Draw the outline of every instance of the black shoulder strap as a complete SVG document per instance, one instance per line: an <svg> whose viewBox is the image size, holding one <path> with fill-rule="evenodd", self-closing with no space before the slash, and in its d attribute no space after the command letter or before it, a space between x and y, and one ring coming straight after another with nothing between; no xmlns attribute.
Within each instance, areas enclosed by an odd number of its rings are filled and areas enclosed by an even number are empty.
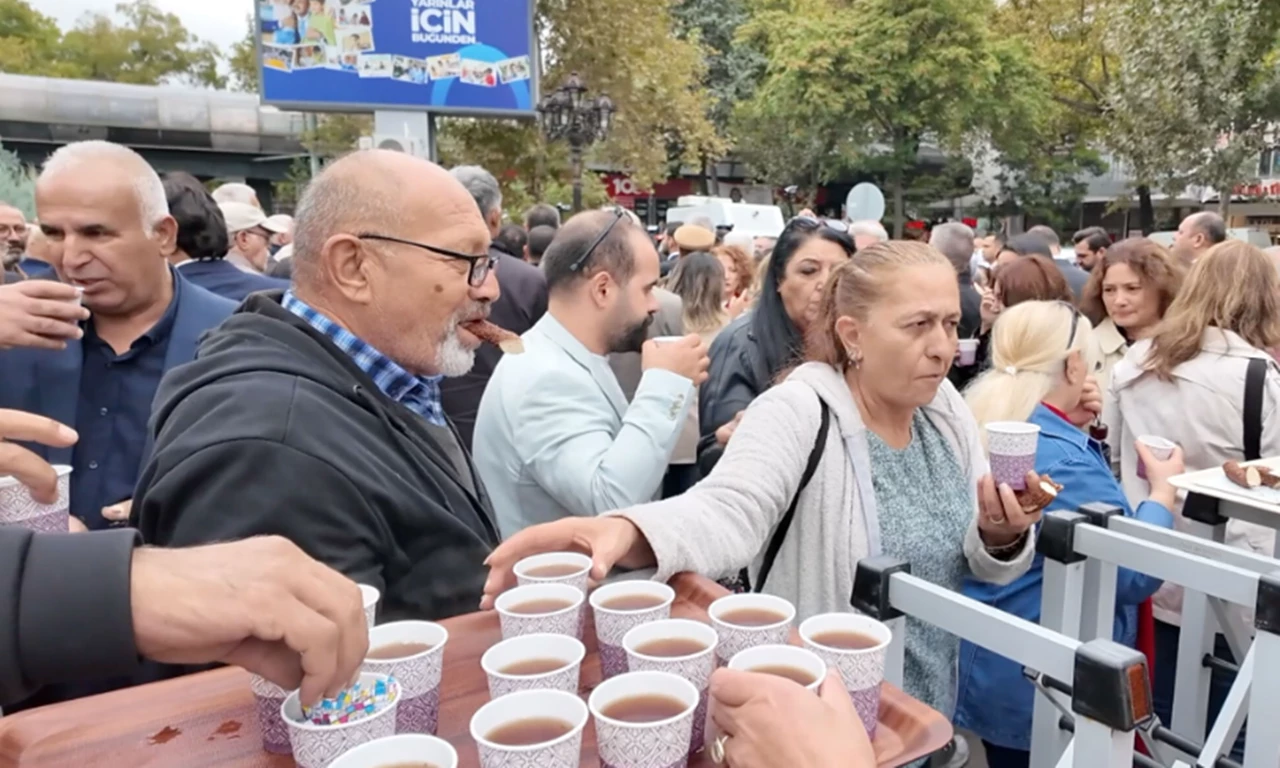
<svg viewBox="0 0 1280 768"><path fill-rule="evenodd" d="M1244 449L1246 462L1261 459L1262 418L1264 387L1268 361L1261 358L1254 358L1249 361L1246 377L1243 416L1244 414Z"/></svg>
<svg viewBox="0 0 1280 768"><path fill-rule="evenodd" d="M774 533L766 550L757 582L751 591L758 592L762 590L794 518L800 496L810 482L822 458L830 426L830 413L828 405L819 398L821 412L819 429L799 486L785 514Z"/></svg>

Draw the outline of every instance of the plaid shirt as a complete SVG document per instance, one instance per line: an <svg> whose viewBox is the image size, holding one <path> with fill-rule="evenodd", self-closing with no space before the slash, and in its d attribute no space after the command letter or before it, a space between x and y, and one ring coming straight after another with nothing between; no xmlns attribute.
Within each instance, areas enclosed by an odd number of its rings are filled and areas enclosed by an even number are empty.
<svg viewBox="0 0 1280 768"><path fill-rule="evenodd" d="M447 426L441 399L440 376L424 377L415 376L370 345L296 297L290 290L283 297L282 306L305 321L331 341L354 361L373 381L385 395L437 426Z"/></svg>

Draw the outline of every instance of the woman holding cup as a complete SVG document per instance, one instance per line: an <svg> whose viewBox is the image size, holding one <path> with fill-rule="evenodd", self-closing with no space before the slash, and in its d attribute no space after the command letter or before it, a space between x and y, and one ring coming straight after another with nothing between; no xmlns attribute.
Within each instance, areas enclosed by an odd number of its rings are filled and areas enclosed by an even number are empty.
<svg viewBox="0 0 1280 768"><path fill-rule="evenodd" d="M815 322L810 361L751 403L716 470L684 495L597 518L570 518L524 530L493 551L484 607L514 580L513 565L527 555L575 548L593 556L595 578L603 578L615 564L633 568L657 566L656 578L663 581L684 570L722 578L747 565L755 588L793 602L800 621L821 613L846 611L858 560L884 553L911 561L918 577L958 590L966 576L1006 584L1029 569L1034 553L1033 515L1024 513L1011 488L993 483L976 422L945 374L955 357L960 310L956 271L942 254L922 243L889 242L866 248L834 271ZM959 640L935 627L909 619L905 635L905 691L942 712L951 711ZM765 548L794 503L794 512L766 581L761 579ZM809 462L815 463L810 482L801 486Z"/></svg>
<svg viewBox="0 0 1280 768"><path fill-rule="evenodd" d="M1147 461L1150 489L1148 497L1133 510L1113 474L1100 444L1070 422L1066 415L1077 410L1091 366L1085 351L1090 347L1091 325L1071 304L1034 301L1022 303L1002 313L992 332L992 369L973 383L965 395L979 425L989 426L993 467L1000 438L994 431L1001 424L1025 426L1033 438L1031 462L1034 471L1063 487L1046 511L1073 510L1086 503L1101 502L1121 507L1126 514L1153 525L1170 528L1176 493L1168 479L1183 472L1182 455L1176 445L1163 461L1144 445L1137 448ZM1012 768L1028 765L1034 688L1023 676L1021 666L995 653L966 642L960 646L960 677L955 724L981 736L992 768ZM1017 581L1001 586L967 580L964 594L1032 622L1040 619L1043 565L1038 559ZM1136 641L1138 606L1159 588L1161 581L1122 568L1118 571L1114 640L1132 647Z"/></svg>

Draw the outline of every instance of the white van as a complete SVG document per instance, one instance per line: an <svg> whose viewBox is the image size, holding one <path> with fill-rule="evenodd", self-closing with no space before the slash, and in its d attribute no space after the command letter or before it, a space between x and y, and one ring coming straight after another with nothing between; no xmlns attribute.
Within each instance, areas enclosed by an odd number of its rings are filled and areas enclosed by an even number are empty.
<svg viewBox="0 0 1280 768"><path fill-rule="evenodd" d="M676 205L666 211L666 222L687 222L696 217L707 217L716 227L731 227L734 233L746 233L753 237L778 237L786 223L779 206L735 203L728 199L692 196L678 198Z"/></svg>

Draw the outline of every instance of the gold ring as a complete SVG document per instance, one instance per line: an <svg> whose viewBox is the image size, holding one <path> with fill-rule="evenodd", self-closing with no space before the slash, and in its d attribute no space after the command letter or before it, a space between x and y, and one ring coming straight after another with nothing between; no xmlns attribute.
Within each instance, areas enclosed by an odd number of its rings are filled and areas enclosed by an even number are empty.
<svg viewBox="0 0 1280 768"><path fill-rule="evenodd" d="M726 757L725 750L725 746L729 738L727 735L721 735L712 743L709 752L709 756L713 763L719 765L723 763Z"/></svg>

